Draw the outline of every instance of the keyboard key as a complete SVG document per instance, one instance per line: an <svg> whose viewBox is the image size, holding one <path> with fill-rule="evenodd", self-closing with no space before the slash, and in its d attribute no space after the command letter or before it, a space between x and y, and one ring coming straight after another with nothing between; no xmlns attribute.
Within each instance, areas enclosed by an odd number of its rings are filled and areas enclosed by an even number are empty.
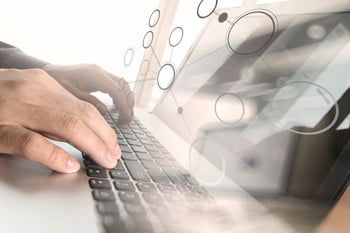
<svg viewBox="0 0 350 233"><path fill-rule="evenodd" d="M107 180L92 178L90 179L89 180L89 184L92 189L111 189L111 185L109 181Z"/></svg>
<svg viewBox="0 0 350 233"><path fill-rule="evenodd" d="M148 151L159 151L158 147L157 147L153 144L146 144L145 147Z"/></svg>
<svg viewBox="0 0 350 233"><path fill-rule="evenodd" d="M131 181L123 180L118 180L114 181L115 188L118 190L127 191L135 191L135 187L134 185Z"/></svg>
<svg viewBox="0 0 350 233"><path fill-rule="evenodd" d="M165 159L165 155L162 153L158 151L151 151L150 154L152 157L152 158L157 159Z"/></svg>
<svg viewBox="0 0 350 233"><path fill-rule="evenodd" d="M143 197L146 202L149 203L159 203L163 202L161 195L156 192L145 192L147 193L143 193Z"/></svg>
<svg viewBox="0 0 350 233"><path fill-rule="evenodd" d="M115 200L115 196L113 192L110 190L100 190L96 189L94 190L93 190L92 194L95 200L100 201L113 201Z"/></svg>
<svg viewBox="0 0 350 233"><path fill-rule="evenodd" d="M143 206L139 204L131 203L126 203L125 206L126 211L130 214L133 215L145 215L145 210Z"/></svg>
<svg viewBox="0 0 350 233"><path fill-rule="evenodd" d="M118 144L121 145L127 146L128 144L126 140L122 138L119 137L118 140Z"/></svg>
<svg viewBox="0 0 350 233"><path fill-rule="evenodd" d="M102 220L104 228L106 232L107 233L124 232L128 232L125 222L118 216L112 215L105 215Z"/></svg>
<svg viewBox="0 0 350 233"><path fill-rule="evenodd" d="M84 164L86 167L89 166L99 166L96 162L89 157L85 156L87 157L84 157Z"/></svg>
<svg viewBox="0 0 350 233"><path fill-rule="evenodd" d="M171 181L175 184L187 184L187 179L186 181L185 177L181 176L181 175L175 168L167 167L163 167L163 170L167 175Z"/></svg>
<svg viewBox="0 0 350 233"><path fill-rule="evenodd" d="M111 170L110 173L111 178L115 179L124 180L129 180L129 176L125 171Z"/></svg>
<svg viewBox="0 0 350 233"><path fill-rule="evenodd" d="M136 156L141 160L143 160L150 161L154 159L146 152L136 152Z"/></svg>
<svg viewBox="0 0 350 233"><path fill-rule="evenodd" d="M136 161L126 160L125 163L126 166L131 175L134 180L139 181L149 182L150 180L149 176L147 174L144 169L141 165L141 164Z"/></svg>
<svg viewBox="0 0 350 233"><path fill-rule="evenodd" d="M130 191L121 191L120 193L119 191L119 196L122 201L124 202L128 202L139 203L141 200L138 194L138 193Z"/></svg>
<svg viewBox="0 0 350 233"><path fill-rule="evenodd" d="M137 154L137 152L145 153L149 153L148 152L145 147L141 146L133 145L131 145L131 147L136 154Z"/></svg>
<svg viewBox="0 0 350 233"><path fill-rule="evenodd" d="M115 168L113 168L113 170L124 171L125 171L125 169L121 161L119 160Z"/></svg>
<svg viewBox="0 0 350 233"><path fill-rule="evenodd" d="M137 160L136 156L131 152L122 152L122 159L125 160Z"/></svg>
<svg viewBox="0 0 350 233"><path fill-rule="evenodd" d="M142 146L142 145L139 140L131 139L127 139L128 143L132 146Z"/></svg>
<svg viewBox="0 0 350 233"><path fill-rule="evenodd" d="M189 186L185 185L177 185L176 187L178 191L179 189L179 192L184 194L189 193L191 193L191 190Z"/></svg>
<svg viewBox="0 0 350 233"><path fill-rule="evenodd" d="M101 178L107 178L107 173L105 169L105 168L90 166L88 166L86 171L88 176L90 177Z"/></svg>
<svg viewBox="0 0 350 233"><path fill-rule="evenodd" d="M157 204L151 204L150 206L152 210L156 215L163 216L163 217L168 214L169 214L169 210L170 212L169 208L164 205L160 204L161 205Z"/></svg>
<svg viewBox="0 0 350 233"><path fill-rule="evenodd" d="M135 135L131 134L124 134L123 136L127 139L132 139L137 140L138 139Z"/></svg>
<svg viewBox="0 0 350 233"><path fill-rule="evenodd" d="M115 202L98 202L97 205L97 209L100 214L111 214L118 215L119 213L119 209Z"/></svg>
<svg viewBox="0 0 350 233"><path fill-rule="evenodd" d="M166 174L159 168L157 169L148 170L148 172L153 181L157 183L170 183L170 180Z"/></svg>
<svg viewBox="0 0 350 233"><path fill-rule="evenodd" d="M160 191L165 192L176 192L176 189L173 185L169 184L159 184L158 187Z"/></svg>
<svg viewBox="0 0 350 233"><path fill-rule="evenodd" d="M154 169L159 169L159 165L155 162L153 161L149 161L143 160L145 161L142 161L143 166L147 169L145 170Z"/></svg>
<svg viewBox="0 0 350 233"><path fill-rule="evenodd" d="M172 167L172 163L166 160L159 159L155 161L157 162L159 166L164 167Z"/></svg>
<svg viewBox="0 0 350 233"><path fill-rule="evenodd" d="M140 141L147 147L146 145L153 145L154 143L146 136L148 135L142 134L144 135L139 135Z"/></svg>
<svg viewBox="0 0 350 233"><path fill-rule="evenodd" d="M120 145L121 152L124 153L122 152L127 152L132 153L132 151L130 147L125 145Z"/></svg>
<svg viewBox="0 0 350 233"><path fill-rule="evenodd" d="M136 185L141 192L156 192L157 190L155 186L153 185L155 184L149 183L137 183Z"/></svg>

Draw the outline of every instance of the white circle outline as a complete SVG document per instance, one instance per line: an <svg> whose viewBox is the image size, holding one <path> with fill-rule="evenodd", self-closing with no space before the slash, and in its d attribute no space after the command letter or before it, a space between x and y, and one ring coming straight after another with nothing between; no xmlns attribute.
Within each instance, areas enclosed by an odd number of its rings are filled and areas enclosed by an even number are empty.
<svg viewBox="0 0 350 233"><path fill-rule="evenodd" d="M294 133L301 135L309 136L316 135L323 133L327 131L331 128L333 127L333 126L337 121L339 117L340 113L339 105L334 97L327 89L322 86L315 83L310 82L306 81L293 81L287 83L282 87L277 90L279 90L289 85L294 84L302 83L312 85L317 87L321 89L329 95L332 99L334 104L335 110L335 115L333 121L326 127L321 130L320 130L313 132L303 132L285 127L281 124L277 122L276 123L277 126L283 129L286 129Z"/></svg>
<svg viewBox="0 0 350 233"><path fill-rule="evenodd" d="M200 183L206 185L204 186L211 187L217 186L222 182L226 175L226 161L222 151L221 151L220 155L222 167L224 169L220 170L220 175L217 180L211 182L207 182L197 175L194 174L194 176ZM189 153L188 157L189 161L189 170L191 173L191 167L192 162L191 161L192 155L191 151L193 147L193 145L199 141L200 140L207 139L204 137L199 137L193 141L189 149ZM214 143L215 145L219 145L216 143L212 142L210 143ZM220 145L219 147L221 148Z"/></svg>
<svg viewBox="0 0 350 233"><path fill-rule="evenodd" d="M229 50L233 53L237 55L243 56L247 56L252 55L258 53L263 50L273 41L278 30L278 21L275 15L271 12L267 10L261 9L255 9L246 12L235 19L235 20L231 25L226 35L226 44ZM265 15L271 20L273 28L273 30L269 38L265 44L259 48L250 52L244 53L239 52L233 48L230 44L230 36L231 32L234 27L240 20L249 15L256 13L260 13Z"/></svg>
<svg viewBox="0 0 350 233"><path fill-rule="evenodd" d="M148 31L145 35L143 39L143 48L147 49L148 48L151 46L154 38L154 36L152 31ZM149 41L149 45L145 45L145 41L146 37L150 34L151 36L151 40Z"/></svg>
<svg viewBox="0 0 350 233"><path fill-rule="evenodd" d="M162 91L166 91L171 88L171 87L174 83L175 82L176 70L174 64L173 64L169 62L168 62L164 64L163 64L159 70L157 76L157 84L160 90L161 89ZM173 72L173 76L171 81L168 86L168 87L165 88L161 87L159 80L160 79L159 75L161 71L165 66L170 66Z"/></svg>
<svg viewBox="0 0 350 233"><path fill-rule="evenodd" d="M132 62L134 58L134 52L133 48L128 48L126 52L125 51L124 60L124 64L125 66L129 66ZM131 52L131 57L130 62L126 62L126 58L129 51Z"/></svg>
<svg viewBox="0 0 350 233"><path fill-rule="evenodd" d="M172 47L175 47L180 44L182 40L184 35L184 31L182 27L175 27L171 32L169 38L168 43L169 41L169 45ZM178 42L174 44L171 43L171 38L173 35L173 34L176 30L180 30L181 32L181 36Z"/></svg>
<svg viewBox="0 0 350 233"><path fill-rule="evenodd" d="M228 92L220 95L216 100L214 105L214 109L216 117L223 123L226 124L230 125L235 124L243 119L245 112L245 106L243 101L240 96L234 93ZM221 119L221 118L218 113L217 109L217 105L219 101L222 97L226 96L227 95L231 95L235 97L239 100L242 105L242 111L241 115L239 119L233 122L227 122Z"/></svg>
<svg viewBox="0 0 350 233"><path fill-rule="evenodd" d="M152 27L156 26L159 21L160 17L160 11L159 9L155 9L151 14L149 18L149 27L154 28ZM151 20L151 19L155 13L157 13L157 17L154 23L152 25Z"/></svg>
<svg viewBox="0 0 350 233"><path fill-rule="evenodd" d="M198 6L197 9L197 15L198 17L203 19L209 17L216 9L218 4L218 0L215 1L215 5L211 12L207 15L205 16L200 15L199 11L199 7L200 8L202 4L205 0L201 0L201 1Z"/></svg>

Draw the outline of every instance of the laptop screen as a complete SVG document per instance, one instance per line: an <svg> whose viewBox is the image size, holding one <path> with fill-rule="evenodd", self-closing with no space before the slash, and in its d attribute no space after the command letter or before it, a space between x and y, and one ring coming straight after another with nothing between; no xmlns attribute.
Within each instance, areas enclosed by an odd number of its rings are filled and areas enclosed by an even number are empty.
<svg viewBox="0 0 350 233"><path fill-rule="evenodd" d="M163 93L153 111L190 144L189 160L193 159L195 153L201 154L230 178L250 193L258 195L267 195L276 194L310 198L332 198L344 186L349 166L344 159L349 148L349 130L350 122L348 106L350 78L349 74L350 36L350 14L344 6L345 1L335 1L319 4L315 1L285 1L280 3L226 8L216 8L214 3L212 10L203 10L200 3L197 9L197 17L205 20L205 24L180 65L176 67L171 62L165 62L158 67L158 72L148 75L157 80L156 87ZM174 49L182 40L169 40L170 46ZM181 35L186 35L186 27L180 27L176 31ZM196 174L197 165L191 168ZM212 180L211 185L217 184Z"/></svg>

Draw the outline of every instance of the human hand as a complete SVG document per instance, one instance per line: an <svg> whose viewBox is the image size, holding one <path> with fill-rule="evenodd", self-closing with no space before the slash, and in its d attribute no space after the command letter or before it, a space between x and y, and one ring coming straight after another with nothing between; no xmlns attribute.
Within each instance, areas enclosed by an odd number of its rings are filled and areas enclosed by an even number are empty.
<svg viewBox="0 0 350 233"><path fill-rule="evenodd" d="M122 122L129 122L133 114L134 96L129 86L125 81L125 80L107 72L96 65L87 64L67 66L61 66L48 64L43 67L44 70L54 78L65 88L75 96L94 105L103 114L107 109L105 105L95 97L88 93L99 91L109 94L119 112L119 120Z"/></svg>
<svg viewBox="0 0 350 233"><path fill-rule="evenodd" d="M57 140L67 142L89 155L94 161L103 166L109 168L114 168L121 155L115 132L109 126L98 111L93 105L78 99L67 91L56 81L44 71L39 69L20 70L10 69L0 69L0 153L16 155L45 165L54 170L65 173L75 172L79 170L80 166L76 160L62 149L49 142L44 136Z"/></svg>

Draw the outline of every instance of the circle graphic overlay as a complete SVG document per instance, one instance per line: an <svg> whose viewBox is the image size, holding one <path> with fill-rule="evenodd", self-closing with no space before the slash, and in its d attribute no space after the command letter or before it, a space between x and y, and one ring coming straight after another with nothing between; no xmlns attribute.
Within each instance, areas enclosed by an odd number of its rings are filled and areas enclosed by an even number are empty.
<svg viewBox="0 0 350 233"><path fill-rule="evenodd" d="M121 91L123 91L125 87L126 83L125 79L124 78L120 78L118 82L118 89Z"/></svg>
<svg viewBox="0 0 350 233"><path fill-rule="evenodd" d="M222 182L225 177L226 171L226 162L223 150L221 146L205 137L201 137L196 139L191 145L189 151L189 170L198 181L203 184L210 187L218 186ZM212 163L213 168L209 167L206 163Z"/></svg>
<svg viewBox="0 0 350 233"><path fill-rule="evenodd" d="M146 49L150 47L153 41L153 33L152 31L148 31L145 35L143 41L143 47Z"/></svg>
<svg viewBox="0 0 350 233"><path fill-rule="evenodd" d="M228 16L229 15L225 12L223 13L221 13L218 18L218 21L221 23L225 22L227 20Z"/></svg>
<svg viewBox="0 0 350 233"><path fill-rule="evenodd" d="M127 50L124 56L124 64L125 66L129 66L132 62L134 57L134 50L131 48L127 49Z"/></svg>
<svg viewBox="0 0 350 233"><path fill-rule="evenodd" d="M266 10L253 10L245 13L237 18L230 26L226 36L226 40L227 46L234 54L239 55L251 55L259 52L265 49L272 42L275 37L276 33L278 29L278 24L277 19L274 14Z"/></svg>
<svg viewBox="0 0 350 233"><path fill-rule="evenodd" d="M183 29L181 27L177 27L173 29L169 37L169 45L173 47L175 47L182 41L184 33Z"/></svg>
<svg viewBox="0 0 350 233"><path fill-rule="evenodd" d="M157 9L153 11L149 19L149 27L151 27L151 28L155 26L156 26L159 21L160 17L160 13L159 9Z"/></svg>
<svg viewBox="0 0 350 233"><path fill-rule="evenodd" d="M150 67L150 61L148 60L143 60L140 66L140 74L143 76L147 75L149 71Z"/></svg>
<svg viewBox="0 0 350 233"><path fill-rule="evenodd" d="M171 88L175 80L175 67L173 64L169 63L164 63L166 64L162 65L158 73L157 78L157 82L159 89L165 91Z"/></svg>
<svg viewBox="0 0 350 233"><path fill-rule="evenodd" d="M206 18L210 16L216 9L218 4L218 0L201 0L201 1L198 6L197 10L197 14L199 18Z"/></svg>
<svg viewBox="0 0 350 233"><path fill-rule="evenodd" d="M339 117L340 109L334 96L325 88L320 85L306 81L294 81L285 84L283 87L279 88L271 100L266 113L275 121L276 126L290 131L297 134L304 135L315 135L323 133L327 131L334 126ZM325 124L319 125L318 124L323 118L334 106L334 110L330 120Z"/></svg>
<svg viewBox="0 0 350 233"><path fill-rule="evenodd" d="M240 96L237 95L233 93L225 93L221 95L220 95L215 102L215 107L214 105L216 117L223 123L226 124L233 124L238 122L242 120L244 116L245 112L245 106L243 101Z"/></svg>

